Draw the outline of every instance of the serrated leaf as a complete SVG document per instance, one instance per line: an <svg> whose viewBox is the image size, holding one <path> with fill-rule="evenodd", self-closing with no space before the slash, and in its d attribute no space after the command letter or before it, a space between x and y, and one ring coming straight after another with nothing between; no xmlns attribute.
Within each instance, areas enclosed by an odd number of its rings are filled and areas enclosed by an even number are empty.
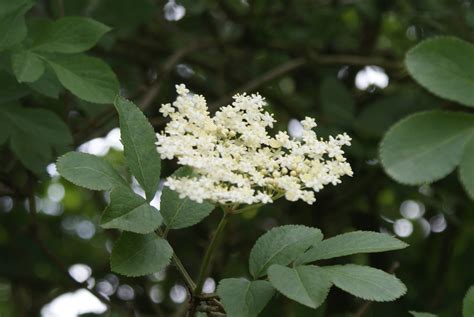
<svg viewBox="0 0 474 317"><path fill-rule="evenodd" d="M214 208L214 205L207 202L199 203L196 202L187 198L180 199L177 193L165 186L162 193L160 207L160 211L168 228L173 229L179 229L192 226L198 223L210 214ZM192 170L187 167L180 167L172 176L180 177L191 176Z"/></svg>
<svg viewBox="0 0 474 317"><path fill-rule="evenodd" d="M144 198L136 194L128 187L119 186L113 189L110 195L110 204L105 210L101 220L101 227L108 229L118 229L126 231L144 234L152 232L158 228L162 222L162 218L157 209L149 205Z"/></svg>
<svg viewBox="0 0 474 317"><path fill-rule="evenodd" d="M38 175L44 174L46 165L53 161L56 155L60 155L70 148L72 142L72 137L66 124L53 112L43 109L24 108L18 105L0 105L0 130L2 143L8 140L12 151L24 166Z"/></svg>
<svg viewBox="0 0 474 317"><path fill-rule="evenodd" d="M320 230L316 228L312 228L301 225L287 225L278 227L272 229L263 235L257 240L250 253L249 264L250 272L254 279L267 274L267 269L273 264L287 265L294 260L304 252L312 245L317 242L322 240L323 236Z"/></svg>
<svg viewBox="0 0 474 317"><path fill-rule="evenodd" d="M228 317L255 317L259 314L274 295L274 289L269 282L261 280L252 281L242 278L231 278L221 280L218 286L217 293L221 300Z"/></svg>
<svg viewBox="0 0 474 317"><path fill-rule="evenodd" d="M347 265L327 266L323 268L328 277L335 286L353 295L367 300L376 301L392 301L402 296L406 293L406 287L402 282L393 275L387 273L381 270L365 266L349 264Z"/></svg>
<svg viewBox="0 0 474 317"><path fill-rule="evenodd" d="M474 286L471 286L467 292L464 298L463 303L463 317L474 317Z"/></svg>
<svg viewBox="0 0 474 317"><path fill-rule="evenodd" d="M27 34L27 29L24 16L27 11L35 4L30 1L24 0L8 0L0 2L0 50L11 47L23 41Z"/></svg>
<svg viewBox="0 0 474 317"><path fill-rule="evenodd" d="M16 77L19 82L33 82L39 79L43 74L45 70L45 65L41 58L34 53L28 50L20 49L15 51L11 54L12 68L14 73Z"/></svg>
<svg viewBox="0 0 474 317"><path fill-rule="evenodd" d="M421 312L410 311L410 314L414 317L436 317L438 316L433 314Z"/></svg>
<svg viewBox="0 0 474 317"><path fill-rule="evenodd" d="M94 190L110 190L115 187L120 186L128 186L125 181L109 163L102 158L87 153L73 152L69 152L57 160L57 169L61 176L73 183L79 186Z"/></svg>
<svg viewBox="0 0 474 317"><path fill-rule="evenodd" d="M410 74L418 83L433 93L441 97L461 103L468 106L474 107L474 67L471 62L474 58L474 46L469 43L453 37L440 37L432 39L426 40L409 50L406 56L405 63Z"/></svg>
<svg viewBox="0 0 474 317"><path fill-rule="evenodd" d="M156 141L156 136L153 128L142 112L131 102L121 97L117 97L114 103L119 115L121 135L121 139L124 146L124 154L128 166L138 182L143 188L149 201L153 199L158 188L160 177L161 161L155 145Z"/></svg>
<svg viewBox="0 0 474 317"><path fill-rule="evenodd" d="M388 251L400 249L407 247L407 244L387 234L365 231L357 231L343 234L322 241L314 245L299 258L298 257L297 263L307 263L319 260L327 259L361 253L371 253Z"/></svg>
<svg viewBox="0 0 474 317"><path fill-rule="evenodd" d="M459 171L460 179L465 189L471 198L474 199L474 136L466 143L463 154L461 159Z"/></svg>
<svg viewBox="0 0 474 317"><path fill-rule="evenodd" d="M146 275L157 272L166 267L169 263L173 254L173 250L167 241L153 233L145 235L138 234L127 232L123 232L121 236L114 246L111 256L111 269L115 272L127 276L133 277Z"/></svg>
<svg viewBox="0 0 474 317"><path fill-rule="evenodd" d="M332 285L331 281L328 278L323 270L319 267L311 265L305 266L299 266L290 268L280 265L272 265L268 270L269 279L271 284L281 293L287 297L295 301L312 308L317 308L324 302Z"/></svg>
<svg viewBox="0 0 474 317"><path fill-rule="evenodd" d="M119 84L117 79L111 68L100 59L83 55L53 55L45 57L53 69L62 85L78 97L84 100L95 103L112 103L119 91Z"/></svg>
<svg viewBox="0 0 474 317"><path fill-rule="evenodd" d="M67 53L77 53L85 51L93 47L104 34L111 30L109 27L92 19L83 17L64 17L56 21L52 22L41 31L34 40L32 47L33 50L46 52Z"/></svg>
<svg viewBox="0 0 474 317"><path fill-rule="evenodd" d="M329 121L344 126L351 125L354 118L355 108L355 104L352 96L346 87L344 86L342 82L335 78L326 78L321 85L320 92L320 100L323 112Z"/></svg>
<svg viewBox="0 0 474 317"><path fill-rule="evenodd" d="M464 146L474 130L474 115L452 112L430 111L412 115L394 125L387 133L382 141L380 148L380 155L383 167L388 174L399 182L409 184L420 184L437 180L449 174L460 162Z"/></svg>

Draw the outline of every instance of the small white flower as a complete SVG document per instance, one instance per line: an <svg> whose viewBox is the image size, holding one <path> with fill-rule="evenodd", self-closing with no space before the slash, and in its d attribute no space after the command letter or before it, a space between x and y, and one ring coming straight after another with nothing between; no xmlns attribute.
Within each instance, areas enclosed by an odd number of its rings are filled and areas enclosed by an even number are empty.
<svg viewBox="0 0 474 317"><path fill-rule="evenodd" d="M183 96L187 95L189 92L189 91L184 84L179 84L181 85L176 85L175 87L178 94L178 95Z"/></svg>
<svg viewBox="0 0 474 317"><path fill-rule="evenodd" d="M175 112L175 109L169 103L167 104L163 104L160 109L159 111L163 114L164 117L168 117L171 114Z"/></svg>
<svg viewBox="0 0 474 317"><path fill-rule="evenodd" d="M310 130L316 127L317 125L314 118L308 117L304 117L306 118L302 121L301 122L302 125L305 130Z"/></svg>

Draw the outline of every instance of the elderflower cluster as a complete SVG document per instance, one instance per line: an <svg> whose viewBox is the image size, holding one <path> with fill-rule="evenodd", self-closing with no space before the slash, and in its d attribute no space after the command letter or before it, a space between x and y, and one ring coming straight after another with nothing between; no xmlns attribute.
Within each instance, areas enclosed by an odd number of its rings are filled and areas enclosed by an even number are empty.
<svg viewBox="0 0 474 317"><path fill-rule="evenodd" d="M315 200L314 192L318 192L327 184L337 185L343 175L352 175L351 167L344 156L343 145L350 145L351 138L345 133L325 140L319 139L312 129L316 127L315 119L307 117L301 122L304 129L303 135L299 139L292 138L285 132L278 132L274 137L268 134L267 129L272 128L275 121L272 115L264 110L265 100L258 94L247 95L241 94L235 95L233 104L222 107L212 118L208 111L205 98L200 95L190 94L184 85L176 86L178 97L174 103L162 105L160 112L171 119L162 133L157 135L158 151L164 159L177 158L179 164L192 167L194 175L186 177L169 177L164 184L179 194L181 198L187 197L200 203L205 200L223 204L243 204L270 203L276 198L283 196L290 201L303 200L311 205Z"/></svg>

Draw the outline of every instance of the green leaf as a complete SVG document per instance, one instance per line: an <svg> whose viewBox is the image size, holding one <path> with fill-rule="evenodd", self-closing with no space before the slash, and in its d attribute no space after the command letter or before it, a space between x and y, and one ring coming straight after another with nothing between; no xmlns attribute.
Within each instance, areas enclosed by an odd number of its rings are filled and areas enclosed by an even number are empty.
<svg viewBox="0 0 474 317"><path fill-rule="evenodd" d="M53 55L47 57L47 61L53 69L62 85L69 90L75 95L84 100L95 103L112 103L119 90L119 84L117 79L111 68L105 63L102 60L84 55Z"/></svg>
<svg viewBox="0 0 474 317"><path fill-rule="evenodd" d="M347 265L327 266L323 268L328 277L335 286L353 295L367 300L376 301L392 301L400 297L406 293L406 287L401 281L394 276L383 271L370 267L351 264Z"/></svg>
<svg viewBox="0 0 474 317"><path fill-rule="evenodd" d="M463 303L463 317L474 317L474 286L471 286L467 292L464 298Z"/></svg>
<svg viewBox="0 0 474 317"><path fill-rule="evenodd" d="M14 73L16 77L19 82L33 82L39 79L43 74L45 70L45 65L41 58L34 53L28 50L20 49L15 51L11 54L12 68Z"/></svg>
<svg viewBox="0 0 474 317"><path fill-rule="evenodd" d="M121 135L121 139L124 146L124 153L127 164L131 171L145 191L147 199L150 201L155 196L160 180L160 175L161 163L159 155L156 149L156 137L154 129L141 111L131 102L121 97L117 97L114 103L119 114Z"/></svg>
<svg viewBox="0 0 474 317"><path fill-rule="evenodd" d="M263 235L257 240L250 253L249 264L250 272L254 279L267 274L267 269L273 264L287 265L294 260L304 252L312 245L317 242L322 240L323 236L319 229L307 227L302 225L286 225L271 229Z"/></svg>
<svg viewBox="0 0 474 317"><path fill-rule="evenodd" d="M0 71L0 103L3 103L16 100L28 94L29 90L25 85L18 83L14 76L6 72Z"/></svg>
<svg viewBox="0 0 474 317"><path fill-rule="evenodd" d="M71 135L67 126L57 115L50 111L41 109L24 108L18 105L0 105L0 133L4 142L8 140L12 151L25 167L39 175L44 175L46 165L53 161L55 156L62 154L69 149L73 141Z"/></svg>
<svg viewBox="0 0 474 317"><path fill-rule="evenodd" d="M463 155L462 156L459 169L460 179L464 187L471 198L474 199L474 141L474 137L472 137L465 146Z"/></svg>
<svg viewBox="0 0 474 317"><path fill-rule="evenodd" d="M140 196L136 194L130 189L128 187L118 186L111 191L110 198L110 204L105 210L101 220L101 227L108 229L119 229L121 230L144 234L152 232L158 228L162 222L162 218L157 209L151 206Z"/></svg>
<svg viewBox="0 0 474 317"><path fill-rule="evenodd" d="M0 2L0 50L11 47L23 41L27 34L27 29L24 16L27 11L35 4L25 0L8 0Z"/></svg>
<svg viewBox="0 0 474 317"><path fill-rule="evenodd" d="M160 206L160 211L168 228L173 229L179 229L192 226L198 223L210 214L214 208L214 205L207 202L199 203L196 202L187 198L180 199L177 193L165 186L162 193ZM190 168L185 167L181 167L172 175L178 177L183 177L191 175L192 171Z"/></svg>
<svg viewBox="0 0 474 317"><path fill-rule="evenodd" d="M413 48L407 53L405 61L408 70L411 76L421 85L436 95L451 100L473 107L474 105L474 65L471 64L474 57L474 46L469 43L453 37L440 37L432 39L425 40Z"/></svg>
<svg viewBox="0 0 474 317"><path fill-rule="evenodd" d="M352 124L354 118L355 108L355 104L351 94L341 81L335 78L326 78L321 85L320 92L320 100L323 112L329 121L343 126L347 126Z"/></svg>
<svg viewBox="0 0 474 317"><path fill-rule="evenodd" d="M121 236L114 246L111 256L111 269L115 272L127 276L133 277L146 275L157 272L166 267L169 263L173 254L173 250L167 241L153 233L145 235L123 232Z"/></svg>
<svg viewBox="0 0 474 317"><path fill-rule="evenodd" d="M51 23L40 32L34 40L32 49L37 51L63 53L77 53L85 51L93 47L104 34L111 30L109 27L92 19L83 17L65 17Z"/></svg>
<svg viewBox="0 0 474 317"><path fill-rule="evenodd" d="M319 260L328 259L360 253L373 253L401 249L408 246L407 244L387 234L365 231L354 231L356 232L345 233L322 241L314 245L297 260L298 263L307 263Z"/></svg>
<svg viewBox="0 0 474 317"><path fill-rule="evenodd" d="M69 181L79 186L94 190L110 190L115 187L120 186L128 186L124 180L110 164L103 159L93 155L79 152L69 152L58 159L57 164L58 172Z"/></svg>
<svg viewBox="0 0 474 317"><path fill-rule="evenodd" d="M410 314L414 317L436 317L438 316L433 314L421 312L410 311Z"/></svg>
<svg viewBox="0 0 474 317"><path fill-rule="evenodd" d="M61 91L62 87L58 80L54 74L51 69L46 69L43 75L36 81L31 83L26 83L30 88L39 93L51 98L58 99L59 95Z"/></svg>
<svg viewBox="0 0 474 317"><path fill-rule="evenodd" d="M317 308L324 302L332 285L322 268L310 265L308 266L299 266L290 268L280 265L272 265L268 270L270 282L278 291L287 297L295 301L312 308Z"/></svg>
<svg viewBox="0 0 474 317"><path fill-rule="evenodd" d="M217 289L217 293L221 300L228 317L255 317L259 314L274 295L274 290L270 283L262 280L252 281L242 278L230 278L221 280Z"/></svg>
<svg viewBox="0 0 474 317"><path fill-rule="evenodd" d="M408 184L420 184L437 180L449 174L460 162L464 146L474 130L474 115L453 112L431 111L412 115L394 125L387 133L382 141L380 148L380 157L386 172L397 181Z"/></svg>

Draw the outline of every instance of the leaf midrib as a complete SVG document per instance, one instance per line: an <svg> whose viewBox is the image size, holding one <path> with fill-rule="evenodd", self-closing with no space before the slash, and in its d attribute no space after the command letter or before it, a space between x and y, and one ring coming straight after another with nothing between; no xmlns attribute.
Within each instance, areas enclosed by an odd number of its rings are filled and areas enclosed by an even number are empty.
<svg viewBox="0 0 474 317"><path fill-rule="evenodd" d="M271 256L267 259L261 267L260 270L257 271L255 275L256 276L258 277L271 260L274 258L285 249L297 243L302 241L303 240L311 238L309 237L302 237L301 239L293 241L292 243L288 244L283 246L279 249Z"/></svg>
<svg viewBox="0 0 474 317"><path fill-rule="evenodd" d="M337 272L336 274L340 276L344 276L344 277L358 281L360 281L364 283L372 285L375 289L379 290L377 293L379 293L380 289L385 295L390 296L389 300L398 297L398 293L392 293L389 288L385 288L381 286L377 283L373 282L370 280L359 278L357 275L353 274L347 273L343 270L329 268L330 272L331 270L333 275L335 270ZM394 277L386 272L380 271L390 276L390 277Z"/></svg>
<svg viewBox="0 0 474 317"><path fill-rule="evenodd" d="M137 148L135 144L135 140L133 136L130 132L130 126L127 120L123 120L129 135L131 142L131 146L132 150L135 155L138 164L140 175L144 184L145 189L144 187L146 193L148 191L146 187L150 186L147 184L143 169L142 161L140 155L138 155L138 153ZM147 197L147 200L151 198L152 197Z"/></svg>
<svg viewBox="0 0 474 317"><path fill-rule="evenodd" d="M113 176L108 174L100 170L95 169L88 166L72 166L74 167L69 167L63 168L63 171L75 170L84 169L93 171L103 175L104 176L110 181L111 185L115 184L120 180Z"/></svg>
<svg viewBox="0 0 474 317"><path fill-rule="evenodd" d="M293 269L295 272L297 277L301 284L303 288L306 293L306 295L310 301L315 307L316 305L313 300L309 294L309 292L306 286L301 278L301 277L297 268L293 268Z"/></svg>

